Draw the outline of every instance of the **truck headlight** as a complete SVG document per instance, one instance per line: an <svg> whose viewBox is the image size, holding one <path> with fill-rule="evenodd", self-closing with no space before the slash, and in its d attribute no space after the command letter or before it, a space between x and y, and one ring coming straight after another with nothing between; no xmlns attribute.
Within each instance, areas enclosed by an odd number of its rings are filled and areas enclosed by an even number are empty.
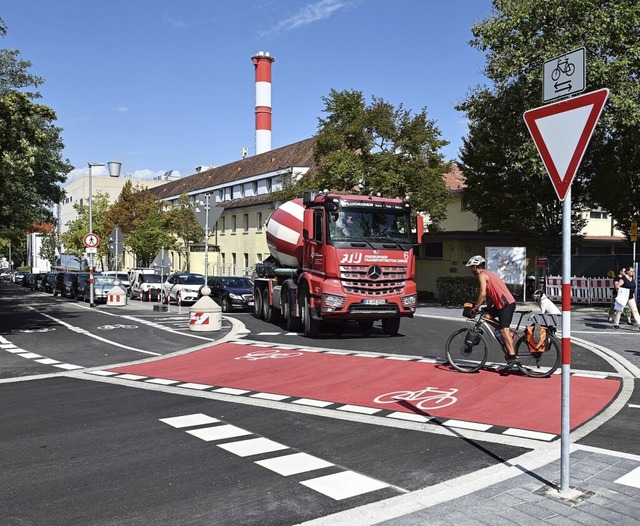
<svg viewBox="0 0 640 526"><path fill-rule="evenodd" d="M321 297L321 310L324 312L332 312L335 310L340 309L344 307L346 303L346 299L344 296L340 296L324 293L323 293Z"/></svg>
<svg viewBox="0 0 640 526"><path fill-rule="evenodd" d="M417 305L417 294L412 294L407 296L403 296L401 299L402 303L402 306L406 308L416 307Z"/></svg>

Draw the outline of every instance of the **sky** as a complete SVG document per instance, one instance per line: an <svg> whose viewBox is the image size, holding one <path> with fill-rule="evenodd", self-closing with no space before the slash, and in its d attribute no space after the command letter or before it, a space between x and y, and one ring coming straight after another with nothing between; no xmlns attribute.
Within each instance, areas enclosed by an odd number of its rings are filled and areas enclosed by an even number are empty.
<svg viewBox="0 0 640 526"><path fill-rule="evenodd" d="M446 160L456 160L467 128L464 114L453 109L474 87L484 83L485 54L470 47L472 25L491 14L491 0L114 0L98 2L87 0L2 0L0 14L8 29L0 48L20 50L21 58L32 63L30 73L43 78L40 102L55 110L65 146L62 156L74 166L68 181L88 172L88 163L122 162L122 175L149 178L177 169L183 177L195 173L196 165L219 166L241 159L243 147L255 155L255 70L250 57L258 51L268 51L276 58L272 66L272 149L282 147L315 135L331 89L360 91L369 105L375 96L415 114L425 109L449 145L440 150Z"/></svg>

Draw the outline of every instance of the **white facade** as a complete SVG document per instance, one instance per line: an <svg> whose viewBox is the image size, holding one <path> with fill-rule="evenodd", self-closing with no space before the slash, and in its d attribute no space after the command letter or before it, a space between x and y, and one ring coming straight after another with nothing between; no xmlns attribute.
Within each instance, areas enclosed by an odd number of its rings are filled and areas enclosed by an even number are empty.
<svg viewBox="0 0 640 526"><path fill-rule="evenodd" d="M58 222L60 230L59 233L65 233L68 229L67 224L77 218L78 214L74 208L74 204L89 205L89 175L84 175L68 183L63 187L66 193L64 201L60 204ZM162 185L175 178L144 179L125 177L113 177L93 174L91 184L94 198L98 193L107 194L109 203L112 204L116 201L120 194L124 185L130 180L134 187L150 188Z"/></svg>

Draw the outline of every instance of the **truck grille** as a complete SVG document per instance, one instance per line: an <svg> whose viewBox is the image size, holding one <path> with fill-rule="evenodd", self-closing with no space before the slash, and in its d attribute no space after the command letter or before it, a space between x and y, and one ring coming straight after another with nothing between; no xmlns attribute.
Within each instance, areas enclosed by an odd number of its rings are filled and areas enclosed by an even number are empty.
<svg viewBox="0 0 640 526"><path fill-rule="evenodd" d="M347 293L368 296L379 296L395 294L400 294L404 292L406 276L406 267L383 267L378 265L358 266L354 265L352 266L340 266L340 274L343 287Z"/></svg>

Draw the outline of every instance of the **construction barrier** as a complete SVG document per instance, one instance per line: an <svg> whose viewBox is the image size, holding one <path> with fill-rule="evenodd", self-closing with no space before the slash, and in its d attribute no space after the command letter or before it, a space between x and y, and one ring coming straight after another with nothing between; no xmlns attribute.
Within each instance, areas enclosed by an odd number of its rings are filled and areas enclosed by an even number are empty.
<svg viewBox="0 0 640 526"><path fill-rule="evenodd" d="M573 276L570 281L571 293L571 302L577 304L584 304L588 305L599 304L609 304L612 302L614 286L614 279L608 278L595 278L577 277ZM546 278L546 284L545 291L548 298L552 301L562 302L562 276L550 276Z"/></svg>

